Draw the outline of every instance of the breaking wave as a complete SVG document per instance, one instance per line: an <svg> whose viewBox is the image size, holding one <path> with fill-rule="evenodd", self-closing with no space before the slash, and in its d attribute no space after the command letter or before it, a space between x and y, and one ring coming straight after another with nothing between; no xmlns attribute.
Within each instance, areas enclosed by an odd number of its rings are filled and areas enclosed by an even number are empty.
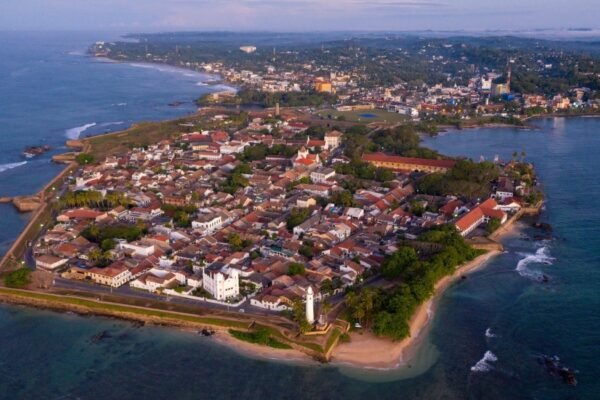
<svg viewBox="0 0 600 400"><path fill-rule="evenodd" d="M97 125L94 121L93 123L86 124L81 126L72 128L65 131L66 137L69 139L78 139L83 132L90 128Z"/></svg>
<svg viewBox="0 0 600 400"><path fill-rule="evenodd" d="M0 172L3 172L12 169L17 168L26 164L27 164L27 161L22 161L24 162L20 162L3 164L0 165Z"/></svg>
<svg viewBox="0 0 600 400"><path fill-rule="evenodd" d="M492 338L497 337L497 335L493 333L492 332L491 328L487 328L485 332L485 336L488 338Z"/></svg>
<svg viewBox="0 0 600 400"><path fill-rule="evenodd" d="M555 259L550 256L548 247L544 246L540 247L534 254L520 253L525 257L517 262L516 270L521 276L532 279L537 280L543 280L544 274L538 271L528 268L529 264L542 264L551 265Z"/></svg>
<svg viewBox="0 0 600 400"><path fill-rule="evenodd" d="M125 123L124 121L117 121L115 122L107 122L100 124L101 127L105 127L117 125L121 125Z"/></svg>
<svg viewBox="0 0 600 400"><path fill-rule="evenodd" d="M476 372L485 372L489 371L494 368L493 367L492 363L496 362L498 359L496 355L490 351L486 351L482 359L478 361L475 365L471 367L471 371Z"/></svg>
<svg viewBox="0 0 600 400"><path fill-rule="evenodd" d="M182 75L186 77L194 77L203 76L202 72L197 72L177 67L166 65L162 65L147 63L130 63L129 65L133 67L140 68L149 69L158 71L162 72L173 73Z"/></svg>

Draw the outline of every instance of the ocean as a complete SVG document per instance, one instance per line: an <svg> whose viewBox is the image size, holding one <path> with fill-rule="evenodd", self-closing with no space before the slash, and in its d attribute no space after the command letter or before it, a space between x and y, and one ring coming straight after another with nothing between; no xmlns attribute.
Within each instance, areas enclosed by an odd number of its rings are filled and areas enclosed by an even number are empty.
<svg viewBox="0 0 600 400"><path fill-rule="evenodd" d="M0 308L0 399L252 399L256 398L283 399L596 399L600 393L600 312L600 215L594 202L600 195L600 184L595 172L600 171L600 118L555 118L534 121L535 131L506 128L456 131L425 139L425 144L446 154L508 159L514 151L525 151L535 165L548 198L542 219L553 227L551 236L522 221L514 234L503 239L506 251L466 278L452 285L441 297L428 337L410 366L396 371L364 371L329 365L300 365L248 358L196 334L160 327L139 327L124 321L4 305ZM102 123L167 118L187 111L166 106L170 101L189 101L200 94L193 78L181 73L100 62L78 55L87 44L105 36L26 36L10 34L9 39L0 41L0 91L23 69L33 74L1 93L0 122L2 150L0 164L17 163L23 146L45 141L60 147L70 129L96 123L89 133ZM39 188L54 172L46 157L0 173L0 194L25 193ZM577 371L578 386L574 388L549 375L537 359L541 355L558 356L563 364ZM25 219L2 208L0 212L0 235L6 243L15 236ZM97 343L92 338L105 330L109 337ZM550 277L547 284L538 283L540 273ZM98 108L95 99L104 99Z"/></svg>
<svg viewBox="0 0 600 400"><path fill-rule="evenodd" d="M50 162L51 155L66 151L64 144L66 140L125 129L133 123L141 121L170 119L196 111L194 100L203 94L223 87L206 85L207 81L216 80L215 76L159 65L118 63L86 56L88 46L98 40L117 40L119 35L103 33L22 33L0 32L0 197L35 193L64 167ZM18 215L10 204L0 204L0 254L4 253L26 222L27 216ZM21 154L26 146L49 145L53 150L39 157L27 160ZM182 102L178 107L168 105L175 102Z"/></svg>

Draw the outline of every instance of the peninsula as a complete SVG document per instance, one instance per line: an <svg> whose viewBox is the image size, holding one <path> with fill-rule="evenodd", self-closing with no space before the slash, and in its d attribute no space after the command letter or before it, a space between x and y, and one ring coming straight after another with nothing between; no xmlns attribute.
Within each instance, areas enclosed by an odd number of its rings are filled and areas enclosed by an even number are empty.
<svg viewBox="0 0 600 400"><path fill-rule="evenodd" d="M448 157L421 146L419 134L430 134L447 125L464 127L482 124L524 125L532 97L514 96L512 62L484 75L473 72L467 86L451 86L371 81L368 74L339 70L326 55L321 68L331 68L328 78L290 63L257 64L264 72L236 67L234 59L261 55L256 51L236 53L235 58L201 63L154 55L144 61L168 63L222 74L223 79L240 85L240 92L216 92L197 101L202 107L197 113L177 120L138 124L125 131L70 142L73 152L54 158L68 167L34 197L32 220L1 262L5 287L0 289L0 300L111 316L208 332L215 331L222 341L268 357L311 359L380 368L393 368L405 362L426 328L438 295L451 283L481 265L503 249L497 238L524 214L538 213L543 198L533 166L517 148L511 159L476 160ZM553 94L543 112L594 113L597 103L591 91L577 89L570 95ZM117 59L137 59L130 44L95 44L92 53Z"/></svg>
<svg viewBox="0 0 600 400"><path fill-rule="evenodd" d="M84 139L66 170L38 195L42 203L27 229L3 260L3 270L9 269L0 297L6 301L106 315L199 330L207 329L251 343L243 349L269 348L270 357L287 353L328 361L391 367L398 365L403 352L428 322L427 311L434 293L440 292L455 278L484 263L502 247L487 236L541 200L533 168L522 155L506 161L484 162L447 158L421 146L414 124L370 126L353 124L329 128L299 109L270 109L248 112L207 107L194 115L175 121L139 124L126 131ZM360 351L361 343L369 337L371 349L382 348L367 356Z"/></svg>

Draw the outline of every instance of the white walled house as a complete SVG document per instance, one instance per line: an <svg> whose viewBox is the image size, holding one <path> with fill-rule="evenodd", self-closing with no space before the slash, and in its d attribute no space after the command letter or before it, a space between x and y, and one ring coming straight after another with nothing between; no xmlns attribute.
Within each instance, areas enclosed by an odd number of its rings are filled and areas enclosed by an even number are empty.
<svg viewBox="0 0 600 400"><path fill-rule="evenodd" d="M220 228L223 224L221 215L215 214L206 214L198 216L197 220L192 222L192 228L196 230L200 231L204 234L209 234Z"/></svg>
<svg viewBox="0 0 600 400"><path fill-rule="evenodd" d="M326 148L329 149L334 149L340 146L342 143L343 134L341 132L337 131L334 130L325 134L324 139L326 143Z"/></svg>
<svg viewBox="0 0 600 400"><path fill-rule="evenodd" d="M50 271L55 271L66 264L70 260L64 259L49 255L42 255L38 257L37 256L36 260L36 268L45 270Z"/></svg>
<svg viewBox="0 0 600 400"><path fill-rule="evenodd" d="M336 173L334 172L336 171L331 168L323 167L321 167L312 172L311 171L310 177L311 181L315 183L322 183L334 177Z"/></svg>
<svg viewBox="0 0 600 400"><path fill-rule="evenodd" d="M117 288L128 282L132 278L132 274L125 266L121 265L113 265L103 268L93 268L86 272L86 276L96 283Z"/></svg>
<svg viewBox="0 0 600 400"><path fill-rule="evenodd" d="M131 287L152 292L156 292L158 289L170 287L178 284L179 283L175 275L171 272L154 269L149 272L142 275L136 279L131 281L129 284Z"/></svg>
<svg viewBox="0 0 600 400"><path fill-rule="evenodd" d="M143 256L147 257L153 255L155 252L155 246L152 244L148 244L137 242L130 243L119 243L119 249L124 250L129 250L133 252L133 255Z"/></svg>

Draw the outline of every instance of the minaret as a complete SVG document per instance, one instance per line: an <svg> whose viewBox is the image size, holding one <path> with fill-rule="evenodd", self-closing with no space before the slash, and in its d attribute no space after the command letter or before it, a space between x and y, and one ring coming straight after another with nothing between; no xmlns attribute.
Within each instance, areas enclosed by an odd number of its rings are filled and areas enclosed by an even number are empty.
<svg viewBox="0 0 600 400"><path fill-rule="evenodd" d="M311 286L309 286L306 293L306 318L309 323L312 324L314 323L314 295L313 290Z"/></svg>

